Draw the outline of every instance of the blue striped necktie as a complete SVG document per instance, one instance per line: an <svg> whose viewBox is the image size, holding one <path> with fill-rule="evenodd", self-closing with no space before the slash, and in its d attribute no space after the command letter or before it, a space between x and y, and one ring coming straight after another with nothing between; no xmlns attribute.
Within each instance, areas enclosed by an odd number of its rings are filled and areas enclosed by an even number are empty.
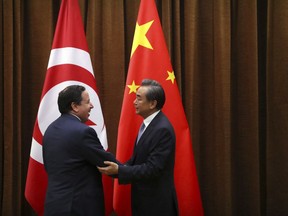
<svg viewBox="0 0 288 216"><path fill-rule="evenodd" d="M145 126L144 122L143 122L139 130L137 140L137 144L144 131L145 127Z"/></svg>

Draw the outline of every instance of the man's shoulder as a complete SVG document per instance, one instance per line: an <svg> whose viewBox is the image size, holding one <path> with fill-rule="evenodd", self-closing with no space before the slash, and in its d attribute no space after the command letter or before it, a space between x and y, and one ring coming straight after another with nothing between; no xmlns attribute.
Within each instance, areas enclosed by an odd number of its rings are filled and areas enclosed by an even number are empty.
<svg viewBox="0 0 288 216"><path fill-rule="evenodd" d="M74 116L67 114L63 114L53 122L52 122L50 126L54 126L59 128L63 128L63 127L69 130L70 129L81 130L85 130L85 128L90 127L80 121Z"/></svg>
<svg viewBox="0 0 288 216"><path fill-rule="evenodd" d="M156 123L157 122L159 122L165 124L171 124L171 123L167 116L161 111L155 116Z"/></svg>

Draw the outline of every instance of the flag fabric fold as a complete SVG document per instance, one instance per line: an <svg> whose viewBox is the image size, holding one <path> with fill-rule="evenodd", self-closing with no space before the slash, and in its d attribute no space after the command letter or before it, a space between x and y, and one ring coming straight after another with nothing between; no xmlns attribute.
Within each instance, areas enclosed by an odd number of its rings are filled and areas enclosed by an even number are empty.
<svg viewBox="0 0 288 216"><path fill-rule="evenodd" d="M166 114L173 126L176 134L176 147L174 177L180 216L203 216L203 210L195 164L189 127L184 111L174 72L171 64L169 55L156 6L154 0L142 0L140 4L133 41L123 101L118 131L118 135L116 156L119 161L126 162L132 154L134 144L142 119L135 114L135 109L133 105L136 96L135 94L141 83L142 79L147 78L156 80L163 86L166 96L166 102L162 111ZM114 191L113 206L118 216L127 216L131 215L131 206L130 185L119 185L117 179L114 183Z"/></svg>
<svg viewBox="0 0 288 216"><path fill-rule="evenodd" d="M35 122L32 140L31 149L26 181L25 194L26 199L38 215L43 215L44 211L44 205L47 183L47 175L44 168L42 154L42 141L44 133L50 123L60 116L57 105L58 93L68 85L83 85L88 92L94 107L91 111L89 119L86 124L93 128L96 132L105 150L108 149L106 129L100 103L96 89L96 83L82 21L78 0L62 0L50 55L46 75L39 105L37 117ZM113 184L113 180L109 177L103 176L106 216L112 212Z"/></svg>

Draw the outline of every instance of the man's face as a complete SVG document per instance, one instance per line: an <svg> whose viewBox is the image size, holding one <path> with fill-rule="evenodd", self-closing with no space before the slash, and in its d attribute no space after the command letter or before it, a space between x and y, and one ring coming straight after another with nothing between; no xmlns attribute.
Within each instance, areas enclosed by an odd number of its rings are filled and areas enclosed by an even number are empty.
<svg viewBox="0 0 288 216"><path fill-rule="evenodd" d="M76 115L80 118L82 122L86 122L88 119L90 115L90 112L93 107L93 105L90 101L90 99L89 95L87 91L83 91L82 94L82 100L80 104L78 105L77 106L77 111Z"/></svg>
<svg viewBox="0 0 288 216"><path fill-rule="evenodd" d="M149 87L147 86L140 86L137 91L136 95L136 99L134 101L134 105L136 110L136 114L137 114L143 117L144 119L150 115L155 111L156 101L148 101L146 97L146 93L148 92Z"/></svg>

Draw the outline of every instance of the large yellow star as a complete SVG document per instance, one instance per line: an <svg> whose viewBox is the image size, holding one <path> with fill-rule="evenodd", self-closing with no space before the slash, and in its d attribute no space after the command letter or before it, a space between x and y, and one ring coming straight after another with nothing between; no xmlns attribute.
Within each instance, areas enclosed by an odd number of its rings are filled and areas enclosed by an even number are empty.
<svg viewBox="0 0 288 216"><path fill-rule="evenodd" d="M131 85L127 85L130 90L129 93L130 95L133 91L135 94L137 90L140 86L141 85L136 85L134 79Z"/></svg>
<svg viewBox="0 0 288 216"><path fill-rule="evenodd" d="M134 36L133 41L131 54L130 59L139 45L153 50L153 48L150 43L147 37L146 38L146 34L154 21L154 20L151 21L146 23L142 25L139 25L137 21L136 26L136 27Z"/></svg>
<svg viewBox="0 0 288 216"><path fill-rule="evenodd" d="M167 71L168 75L167 79L165 80L171 80L171 81L174 85L175 76L174 71L170 72L171 71Z"/></svg>

